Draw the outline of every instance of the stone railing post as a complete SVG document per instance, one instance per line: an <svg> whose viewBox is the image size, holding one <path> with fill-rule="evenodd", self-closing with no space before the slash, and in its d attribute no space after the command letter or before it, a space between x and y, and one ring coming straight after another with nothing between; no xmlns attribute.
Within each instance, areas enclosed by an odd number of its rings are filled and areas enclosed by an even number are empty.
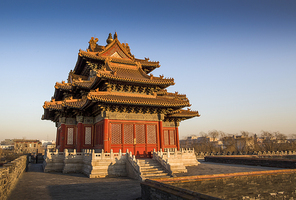
<svg viewBox="0 0 296 200"><path fill-rule="evenodd" d="M94 148L92 151L92 155L91 153L92 157L92 160L95 160L96 159L95 150Z"/></svg>
<svg viewBox="0 0 296 200"><path fill-rule="evenodd" d="M101 154L101 159L104 159L105 155L104 150L103 148Z"/></svg>
<svg viewBox="0 0 296 200"><path fill-rule="evenodd" d="M110 158L113 159L114 158L113 149L111 149L110 152Z"/></svg>
<svg viewBox="0 0 296 200"><path fill-rule="evenodd" d="M122 156L122 152L120 148L119 153L119 160Z"/></svg>
<svg viewBox="0 0 296 200"><path fill-rule="evenodd" d="M64 149L64 156L65 158L68 157L68 149Z"/></svg>

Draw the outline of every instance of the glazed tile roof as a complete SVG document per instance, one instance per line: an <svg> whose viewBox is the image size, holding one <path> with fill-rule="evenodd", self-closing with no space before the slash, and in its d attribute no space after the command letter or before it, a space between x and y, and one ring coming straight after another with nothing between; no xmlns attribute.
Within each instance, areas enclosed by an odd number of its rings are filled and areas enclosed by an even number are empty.
<svg viewBox="0 0 296 200"><path fill-rule="evenodd" d="M73 84L73 86L81 87L86 88L91 88L94 83L96 82L97 78L98 77L94 77L90 78L91 79L85 81L81 80L74 80L72 84Z"/></svg>
<svg viewBox="0 0 296 200"><path fill-rule="evenodd" d="M70 90L73 88L72 84L71 83L67 83L63 82L62 83L56 82L55 87L54 85L55 89Z"/></svg>
<svg viewBox="0 0 296 200"><path fill-rule="evenodd" d="M183 107L190 106L189 101L190 100L169 99L168 98L155 96L149 97L145 95L139 96L135 96L117 95L116 93L108 92L90 92L87 97L90 100L94 100L100 102L108 103L125 104L137 105L148 106L153 106L174 107Z"/></svg>
<svg viewBox="0 0 296 200"><path fill-rule="evenodd" d="M96 81L97 77L93 77L88 80L76 79L74 79L72 81L72 83L68 83L62 82L63 83L56 82L55 88L57 89L66 90L72 90L74 86L84 88L88 88L89 90Z"/></svg>
<svg viewBox="0 0 296 200"><path fill-rule="evenodd" d="M182 117L186 118L197 117L195 116L199 117L200 116L198 112L199 111L192 111L189 109L185 110L179 109L181 110L178 110L174 112L171 114L169 114L169 117L179 117L184 118Z"/></svg>
<svg viewBox="0 0 296 200"><path fill-rule="evenodd" d="M44 109L53 110L61 110L63 107L62 103L64 102L62 101L57 101L53 100L49 102L47 101L46 100L43 106Z"/></svg>
<svg viewBox="0 0 296 200"><path fill-rule="evenodd" d="M185 95L174 93L168 93L164 88L175 84L173 78L164 78L164 76L155 77L151 74L147 75L156 68L160 67L159 62L151 61L147 58L143 59L137 59L131 54L130 49L127 43L120 43L115 35L113 39L108 38L107 46L100 46L95 43L99 40L92 38L89 43L89 47L86 51L80 50L77 62L73 71L71 70L68 77L68 82L55 83L55 93L53 99L49 102L46 101L43 106L44 110L44 119L50 119L55 121L60 112L55 112L56 110L61 111L65 108L79 109L80 111L88 108L96 104L100 104L108 106L113 104L117 105L146 106L161 108L166 108L170 113L166 116L170 121L170 118L179 118L184 119L199 116L198 111L182 110L179 109L190 106L189 101ZM134 88L126 87L123 89L118 89L116 83L121 86L125 84ZM71 99L84 94L88 92L88 94L79 99ZM100 88L108 91L99 91ZM135 86L140 86L139 91ZM105 84L109 84L106 89Z"/></svg>
<svg viewBox="0 0 296 200"><path fill-rule="evenodd" d="M60 110L64 107L80 109L87 105L91 101L95 101L105 103L120 104L133 105L146 106L169 107L181 108L182 107L190 106L189 100L187 98L186 100L174 99L163 97L148 95L140 95L128 94L113 92L109 92L100 91L96 92L89 92L87 98L77 99L72 99L60 101L53 101L44 103L44 109L55 110Z"/></svg>
<svg viewBox="0 0 296 200"><path fill-rule="evenodd" d="M108 79L121 81L130 82L142 83L158 85L166 85L164 86L174 85L174 79L172 78L155 77L152 75L150 76L145 73L140 67L123 64L109 62L107 63L109 71L99 71L97 72L97 76L101 78L108 78Z"/></svg>

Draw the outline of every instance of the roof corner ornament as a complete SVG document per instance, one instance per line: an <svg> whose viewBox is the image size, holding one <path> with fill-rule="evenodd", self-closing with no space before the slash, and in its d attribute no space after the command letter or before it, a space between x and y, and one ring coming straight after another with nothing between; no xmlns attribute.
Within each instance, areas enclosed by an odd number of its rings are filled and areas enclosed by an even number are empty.
<svg viewBox="0 0 296 200"><path fill-rule="evenodd" d="M112 34L110 32L109 35L106 41L107 42L107 46L108 45L113 42Z"/></svg>
<svg viewBox="0 0 296 200"><path fill-rule="evenodd" d="M116 38L117 40L118 35L117 37L117 33L116 31L113 37L115 41Z"/></svg>
<svg viewBox="0 0 296 200"><path fill-rule="evenodd" d="M100 40L97 38L91 37L90 41L89 42L89 46L87 50L89 52L90 51L95 52L98 46L97 42Z"/></svg>
<svg viewBox="0 0 296 200"><path fill-rule="evenodd" d="M122 45L126 50L130 56L134 58L134 55L132 54L131 53L130 47L129 47L128 43L122 43ZM149 59L149 58L148 57L148 59Z"/></svg>
<svg viewBox="0 0 296 200"><path fill-rule="evenodd" d="M154 76L152 75L154 74L150 74L150 80L152 80Z"/></svg>

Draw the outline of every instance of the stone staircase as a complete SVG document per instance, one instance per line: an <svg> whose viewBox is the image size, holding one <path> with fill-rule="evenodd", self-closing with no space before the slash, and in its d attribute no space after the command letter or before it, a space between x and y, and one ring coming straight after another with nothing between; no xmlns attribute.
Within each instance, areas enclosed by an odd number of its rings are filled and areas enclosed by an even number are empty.
<svg viewBox="0 0 296 200"><path fill-rule="evenodd" d="M139 165L141 170L141 174L142 180L149 179L163 178L167 178L171 177L163 168L160 163L157 162L157 161L150 158L146 158L148 159L139 159Z"/></svg>

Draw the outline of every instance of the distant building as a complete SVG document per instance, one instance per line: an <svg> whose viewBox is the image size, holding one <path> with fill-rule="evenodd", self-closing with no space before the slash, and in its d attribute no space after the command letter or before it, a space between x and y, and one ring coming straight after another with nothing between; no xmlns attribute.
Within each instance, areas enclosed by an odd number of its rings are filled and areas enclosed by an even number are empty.
<svg viewBox="0 0 296 200"><path fill-rule="evenodd" d="M1 140L1 145L14 145L14 140L12 139L6 139L2 141Z"/></svg>
<svg viewBox="0 0 296 200"><path fill-rule="evenodd" d="M50 151L55 151L56 149L56 144L49 144L46 146L46 150L47 149Z"/></svg>
<svg viewBox="0 0 296 200"><path fill-rule="evenodd" d="M0 145L0 149L13 150L14 149L14 145L10 145L2 144Z"/></svg>
<svg viewBox="0 0 296 200"><path fill-rule="evenodd" d="M220 147L222 144L222 142L217 140L219 139L217 138L216 138L205 136L197 136L193 135L186 138L187 139L180 140L180 147L183 148L191 148L195 146L193 145L202 145L207 143L211 143L212 145L216 147Z"/></svg>
<svg viewBox="0 0 296 200"><path fill-rule="evenodd" d="M19 139L15 139L14 142L14 147L15 153L34 153L32 154L42 153L41 143L42 144L39 140L31 140Z"/></svg>

